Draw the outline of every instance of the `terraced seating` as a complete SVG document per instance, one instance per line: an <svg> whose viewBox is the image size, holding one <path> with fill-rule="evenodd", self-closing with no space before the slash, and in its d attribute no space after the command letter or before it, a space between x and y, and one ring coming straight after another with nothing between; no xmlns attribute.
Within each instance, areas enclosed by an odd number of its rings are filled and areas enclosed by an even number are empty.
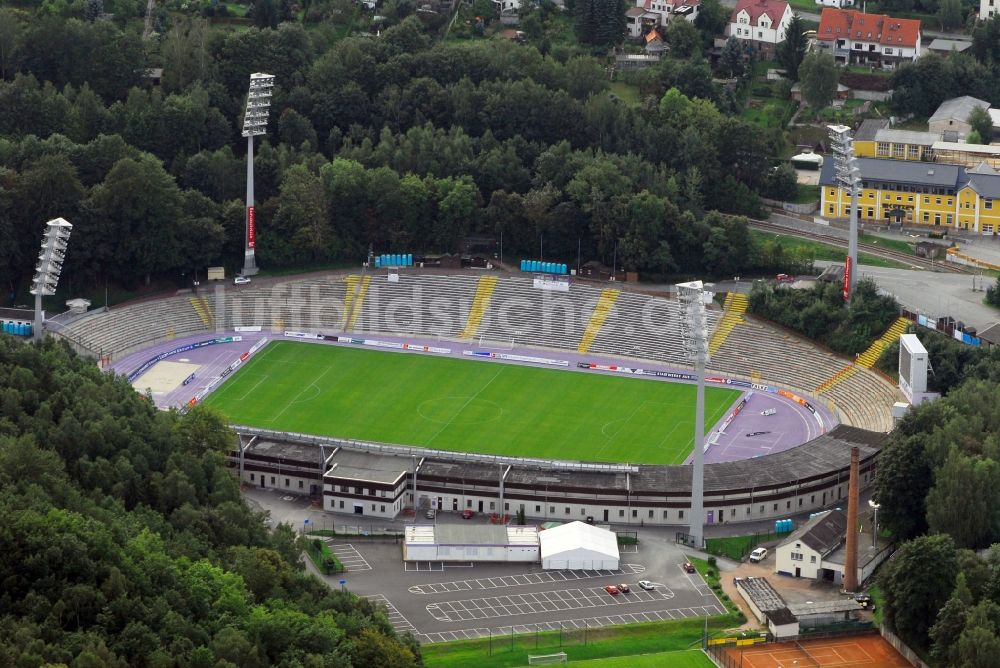
<svg viewBox="0 0 1000 668"><path fill-rule="evenodd" d="M577 351L581 353L586 353L604 324L620 293L620 290L608 289L604 289L591 315L590 320L585 329L579 345Z"/></svg>
<svg viewBox="0 0 1000 668"><path fill-rule="evenodd" d="M427 335L447 337L457 337L467 325L471 306L476 296L481 277L472 275L451 276L435 274L422 275L401 273L398 282L390 283L385 275L372 275L368 293L354 323L353 331L401 335Z"/></svg>
<svg viewBox="0 0 1000 668"><path fill-rule="evenodd" d="M498 280L495 275L484 275L480 280L476 289L476 293L470 308L466 324L458 338L466 340L474 338L478 331L487 310Z"/></svg>
<svg viewBox="0 0 1000 668"><path fill-rule="evenodd" d="M175 297L162 300L141 303L100 312L74 321L64 329L75 340L88 348L95 354L104 355L126 352L155 342L209 330L187 297Z"/></svg>
<svg viewBox="0 0 1000 668"><path fill-rule="evenodd" d="M347 285L342 276L333 278L288 282L262 288L254 287L226 291L222 301L222 313L216 317L225 329L247 326L258 326L279 331L284 329L341 332L344 320Z"/></svg>

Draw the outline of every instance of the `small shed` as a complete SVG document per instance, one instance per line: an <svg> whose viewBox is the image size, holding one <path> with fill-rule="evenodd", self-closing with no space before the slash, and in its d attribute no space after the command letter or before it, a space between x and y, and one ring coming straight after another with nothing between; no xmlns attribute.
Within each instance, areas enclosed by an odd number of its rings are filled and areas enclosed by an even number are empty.
<svg viewBox="0 0 1000 668"><path fill-rule="evenodd" d="M65 301L65 303L71 314L81 314L86 312L92 304L89 300L82 298L76 298Z"/></svg>
<svg viewBox="0 0 1000 668"><path fill-rule="evenodd" d="M542 565L543 569L564 570L619 570L620 558L616 533L578 521L567 524L543 531L539 535Z"/></svg>

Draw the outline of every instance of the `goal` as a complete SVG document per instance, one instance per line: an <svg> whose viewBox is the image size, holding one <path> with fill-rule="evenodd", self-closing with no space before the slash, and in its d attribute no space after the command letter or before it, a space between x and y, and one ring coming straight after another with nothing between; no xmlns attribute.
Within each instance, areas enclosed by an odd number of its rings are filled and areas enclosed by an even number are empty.
<svg viewBox="0 0 1000 668"><path fill-rule="evenodd" d="M560 664L568 662L567 655L564 651L559 653L540 655L529 655L528 660L528 665L541 665Z"/></svg>

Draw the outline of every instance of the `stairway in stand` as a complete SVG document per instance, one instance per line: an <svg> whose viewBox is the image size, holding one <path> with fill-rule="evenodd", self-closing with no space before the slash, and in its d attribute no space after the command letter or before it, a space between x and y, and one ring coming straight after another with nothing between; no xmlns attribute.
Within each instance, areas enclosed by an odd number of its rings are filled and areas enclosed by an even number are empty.
<svg viewBox="0 0 1000 668"><path fill-rule="evenodd" d="M214 318L212 317L211 308L208 299L203 296L199 296L195 297L191 297L190 302L206 329L213 329Z"/></svg>
<svg viewBox="0 0 1000 668"><path fill-rule="evenodd" d="M586 353L594 341L604 324L620 293L620 290L612 289L604 289L600 296L578 346L577 351L580 353Z"/></svg>
<svg viewBox="0 0 1000 668"><path fill-rule="evenodd" d="M739 293L729 292L724 302L724 315L712 337L709 342L709 356L714 355L726 341L733 328L746 321L742 318L748 307L748 301L746 295Z"/></svg>
<svg viewBox="0 0 1000 668"><path fill-rule="evenodd" d="M870 369L874 367L885 348L897 341L902 334L905 333L910 321L901 317L895 320L882 336L877 339L863 352L857 358L856 363L865 368Z"/></svg>
<svg viewBox="0 0 1000 668"><path fill-rule="evenodd" d="M489 306L492 295L499 279L494 275L484 275L479 280L476 291L469 313L466 324L459 336L460 339L467 340L474 338L479 330L484 316Z"/></svg>

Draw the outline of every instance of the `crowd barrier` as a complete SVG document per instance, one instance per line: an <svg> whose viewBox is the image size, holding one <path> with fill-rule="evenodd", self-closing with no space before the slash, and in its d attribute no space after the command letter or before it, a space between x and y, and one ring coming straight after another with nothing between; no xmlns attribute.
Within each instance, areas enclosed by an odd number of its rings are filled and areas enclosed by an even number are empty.
<svg viewBox="0 0 1000 668"><path fill-rule="evenodd" d="M471 350L463 350L463 355L468 356L491 359L538 364L567 367L569 366L569 362L565 360L504 353L496 353L487 351Z"/></svg>

